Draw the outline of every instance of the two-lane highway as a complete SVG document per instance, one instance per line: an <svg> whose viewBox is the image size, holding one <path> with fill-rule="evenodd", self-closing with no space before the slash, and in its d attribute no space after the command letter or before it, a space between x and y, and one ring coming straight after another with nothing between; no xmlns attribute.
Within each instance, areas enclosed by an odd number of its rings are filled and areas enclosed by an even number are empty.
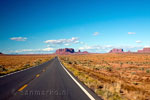
<svg viewBox="0 0 150 100"><path fill-rule="evenodd" d="M0 78L0 100L92 100L101 100L97 95L84 85L64 68L57 57L55 57L55 58L41 65L24 71L7 76Z"/></svg>

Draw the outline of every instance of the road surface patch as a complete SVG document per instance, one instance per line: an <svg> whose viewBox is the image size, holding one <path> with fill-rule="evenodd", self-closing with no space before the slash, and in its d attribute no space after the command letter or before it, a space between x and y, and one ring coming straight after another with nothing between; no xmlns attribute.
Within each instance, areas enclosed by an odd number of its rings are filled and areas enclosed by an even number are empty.
<svg viewBox="0 0 150 100"><path fill-rule="evenodd" d="M61 63L60 61L59 61L61 65L63 68L72 79L81 89L91 100L95 100L95 99L83 86L70 74L67 70Z"/></svg>
<svg viewBox="0 0 150 100"><path fill-rule="evenodd" d="M45 72L45 70L42 71Z"/></svg>

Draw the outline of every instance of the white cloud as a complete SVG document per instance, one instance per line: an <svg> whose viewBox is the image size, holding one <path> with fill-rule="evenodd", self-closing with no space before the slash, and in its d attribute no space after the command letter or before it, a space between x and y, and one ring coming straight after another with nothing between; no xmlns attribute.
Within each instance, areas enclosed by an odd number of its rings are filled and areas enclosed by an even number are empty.
<svg viewBox="0 0 150 100"><path fill-rule="evenodd" d="M48 47L50 48L46 48L40 50L42 51L53 51L55 49Z"/></svg>
<svg viewBox="0 0 150 100"><path fill-rule="evenodd" d="M150 46L144 46L144 48L150 48Z"/></svg>
<svg viewBox="0 0 150 100"><path fill-rule="evenodd" d="M10 40L21 41L26 41L28 39L25 37L13 37L9 39L12 39Z"/></svg>
<svg viewBox="0 0 150 100"><path fill-rule="evenodd" d="M69 46L71 44L64 44L65 46Z"/></svg>
<svg viewBox="0 0 150 100"><path fill-rule="evenodd" d="M46 52L53 51L55 49L53 48L47 47L49 48L39 49L26 49L18 50L14 51L17 53L26 52Z"/></svg>
<svg viewBox="0 0 150 100"><path fill-rule="evenodd" d="M94 52L101 53L99 52L104 53L108 52L114 48L121 48L125 50L125 51L132 50L130 51L135 51L144 47L145 46L138 46L140 45L136 46L119 46L105 45L103 46L99 45L95 45L91 46L85 45L85 46L78 48L81 50L85 50L90 52Z"/></svg>
<svg viewBox="0 0 150 100"><path fill-rule="evenodd" d="M84 44L84 42L80 42L80 44Z"/></svg>
<svg viewBox="0 0 150 100"><path fill-rule="evenodd" d="M80 41L76 41L74 42L75 44L80 43Z"/></svg>
<svg viewBox="0 0 150 100"><path fill-rule="evenodd" d="M136 32L128 32L129 35L134 34L136 34Z"/></svg>
<svg viewBox="0 0 150 100"><path fill-rule="evenodd" d="M98 50L102 49L106 49L113 48L113 46L109 45L101 46L99 45L89 46L85 45L87 46L81 47L78 49L87 50L92 50L93 49L97 50L100 49Z"/></svg>
<svg viewBox="0 0 150 100"><path fill-rule="evenodd" d="M51 45L47 45L47 47L51 47Z"/></svg>
<svg viewBox="0 0 150 100"><path fill-rule="evenodd" d="M142 43L142 41L138 40L137 39L136 43Z"/></svg>
<svg viewBox="0 0 150 100"><path fill-rule="evenodd" d="M91 46L86 46L82 47L79 47L80 50L88 50L95 49Z"/></svg>
<svg viewBox="0 0 150 100"><path fill-rule="evenodd" d="M52 40L48 40L44 41L45 43L50 44L59 45L72 43L77 44L75 43L80 43L79 40L79 38L77 37L73 37L70 39L64 39Z"/></svg>
<svg viewBox="0 0 150 100"><path fill-rule="evenodd" d="M94 32L93 35L95 36L99 35L99 32Z"/></svg>
<svg viewBox="0 0 150 100"><path fill-rule="evenodd" d="M78 48L81 50L89 51L90 52L97 53L104 52L102 53L107 52L113 48L113 46L109 45L102 46L98 45L91 46L85 45L85 46Z"/></svg>

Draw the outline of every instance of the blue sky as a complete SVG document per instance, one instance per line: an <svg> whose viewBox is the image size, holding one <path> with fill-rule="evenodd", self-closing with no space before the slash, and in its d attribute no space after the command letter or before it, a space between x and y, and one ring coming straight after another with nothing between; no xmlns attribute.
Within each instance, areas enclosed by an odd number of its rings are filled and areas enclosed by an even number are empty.
<svg viewBox="0 0 150 100"><path fill-rule="evenodd" d="M7 53L20 53L18 54L27 53L53 53L56 49L68 47L69 48L75 48L75 50L81 49L81 51L88 50L86 51L93 52L103 53L107 52L113 48L122 48L126 51L130 50L135 51L144 47L150 47L150 5L149 7L150 1L148 0L0 0L0 45L0 52Z"/></svg>

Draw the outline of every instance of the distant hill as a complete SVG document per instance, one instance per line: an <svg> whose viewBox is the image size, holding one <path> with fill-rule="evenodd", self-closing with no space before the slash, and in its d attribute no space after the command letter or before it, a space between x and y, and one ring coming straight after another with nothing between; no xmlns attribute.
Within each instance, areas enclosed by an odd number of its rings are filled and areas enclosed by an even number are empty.
<svg viewBox="0 0 150 100"><path fill-rule="evenodd" d="M4 53L0 52L0 56L1 55Z"/></svg>
<svg viewBox="0 0 150 100"><path fill-rule="evenodd" d="M143 48L143 50L139 50L136 52L141 53L150 53L150 48Z"/></svg>
<svg viewBox="0 0 150 100"><path fill-rule="evenodd" d="M75 52L73 48L65 48L63 49L58 49L56 50L56 54L70 54Z"/></svg>
<svg viewBox="0 0 150 100"><path fill-rule="evenodd" d="M108 53L150 53L150 47L148 48L144 48L141 50L136 51L138 52L130 52L132 51L124 52L124 50L122 49L117 49L115 48L109 51L111 52Z"/></svg>
<svg viewBox="0 0 150 100"><path fill-rule="evenodd" d="M81 52L80 49L78 52L74 52L76 51L72 48L64 48L62 49L57 49L55 53L56 54L87 54L89 52L85 51Z"/></svg>
<svg viewBox="0 0 150 100"><path fill-rule="evenodd" d="M108 53L124 53L123 49L117 49L115 48L109 51L111 52Z"/></svg>

